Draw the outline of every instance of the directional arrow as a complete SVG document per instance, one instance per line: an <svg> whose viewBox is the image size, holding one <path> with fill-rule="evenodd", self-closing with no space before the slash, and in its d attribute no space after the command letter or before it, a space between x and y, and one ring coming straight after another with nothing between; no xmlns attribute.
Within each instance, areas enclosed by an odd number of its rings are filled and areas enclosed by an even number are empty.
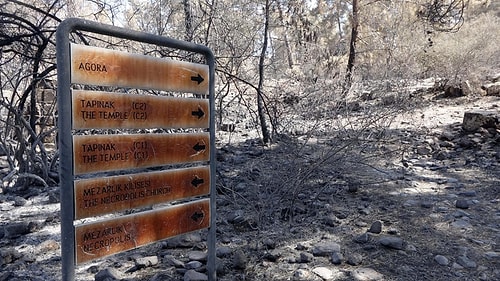
<svg viewBox="0 0 500 281"><path fill-rule="evenodd" d="M193 149L198 152L201 151L205 150L206 149L206 145L205 144L201 144L198 142L197 144L193 146Z"/></svg>
<svg viewBox="0 0 500 281"><path fill-rule="evenodd" d="M202 108L200 107L199 106L197 111L192 111L192 115L195 116L197 116L199 120L200 119L205 115L205 114Z"/></svg>
<svg viewBox="0 0 500 281"><path fill-rule="evenodd" d="M203 212L199 211L201 212L196 211L190 218L197 223L201 222L203 220L204 216L205 216Z"/></svg>
<svg viewBox="0 0 500 281"><path fill-rule="evenodd" d="M204 80L204 78L199 74L196 76L191 76L191 81L194 81L198 83L196 84L201 84Z"/></svg>
<svg viewBox="0 0 500 281"><path fill-rule="evenodd" d="M199 185L204 183L204 179L200 178L196 176L195 177L191 182L192 185L197 188L198 186Z"/></svg>

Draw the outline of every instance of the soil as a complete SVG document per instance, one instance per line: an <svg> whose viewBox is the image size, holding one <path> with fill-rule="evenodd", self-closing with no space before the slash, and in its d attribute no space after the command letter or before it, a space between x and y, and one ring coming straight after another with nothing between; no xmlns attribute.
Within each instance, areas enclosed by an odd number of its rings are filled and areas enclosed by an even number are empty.
<svg viewBox="0 0 500 281"><path fill-rule="evenodd" d="M237 124L234 132L217 131L217 230L218 280L500 280L500 133L498 128L488 128L475 132L465 132L460 128L464 111L480 109L499 113L500 97L473 96L448 99L429 98L411 110L398 110L384 130L366 130L356 135L356 141L344 146L346 135L359 131L336 131L332 119L319 123L298 122L290 125L289 136L276 137L272 145L261 145L256 133ZM29 191L15 192L4 187L0 197L0 265L0 280L61 280L60 225L58 187L31 187ZM76 270L76 280L116 280L102 272L113 270L121 280L199 280L186 274L189 267L204 273L203 261L198 267L192 261L192 254L206 250L205 230L104 258L78 266ZM320 245L337 245L339 250L321 252ZM149 264L138 265L138 257L154 257ZM367 107L362 105L357 117L366 116ZM355 125L363 127L358 118Z"/></svg>

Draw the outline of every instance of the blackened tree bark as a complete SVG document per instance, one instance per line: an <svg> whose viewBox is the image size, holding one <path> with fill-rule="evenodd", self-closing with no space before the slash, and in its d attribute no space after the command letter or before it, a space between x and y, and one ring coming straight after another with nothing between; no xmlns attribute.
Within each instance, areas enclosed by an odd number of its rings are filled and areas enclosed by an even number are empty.
<svg viewBox="0 0 500 281"><path fill-rule="evenodd" d="M192 12L190 0L183 0L183 4L185 16L186 39L186 41L191 42L193 38L194 30L193 32Z"/></svg>
<svg viewBox="0 0 500 281"><path fill-rule="evenodd" d="M349 53L346 71L345 82L343 92L344 96L349 90L351 86L352 82L353 69L355 64L356 56L356 45L358 34L358 27L359 23L358 18L358 0L353 0L352 3L351 27L351 35L350 42Z"/></svg>
<svg viewBox="0 0 500 281"><path fill-rule="evenodd" d="M259 61L259 80L257 92L257 98L258 114L261 128L262 136L262 141L267 144L271 139L270 133L267 124L265 115L263 95L264 71L266 53L268 45L268 34L270 15L270 1L266 0L265 7L265 18L264 27L263 42L260 56Z"/></svg>

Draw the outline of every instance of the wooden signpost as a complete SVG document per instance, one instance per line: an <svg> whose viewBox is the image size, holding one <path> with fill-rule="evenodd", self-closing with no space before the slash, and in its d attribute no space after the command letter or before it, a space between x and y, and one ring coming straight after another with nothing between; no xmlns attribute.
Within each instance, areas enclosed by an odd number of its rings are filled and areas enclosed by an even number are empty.
<svg viewBox="0 0 500 281"><path fill-rule="evenodd" d="M210 138L209 133L184 133L180 134L141 134L119 135L79 135L73 137L74 168L77 175L94 172L100 172L136 168L142 168L169 164L208 161L210 150Z"/></svg>
<svg viewBox="0 0 500 281"><path fill-rule="evenodd" d="M191 99L172 97L163 97L148 95L136 95L105 92L72 90L73 117L73 129L108 128L129 128L133 129L144 128L157 128L161 127L176 128L209 128L209 103L207 99Z"/></svg>
<svg viewBox="0 0 500 281"><path fill-rule="evenodd" d="M151 172L96 178L75 180L75 219L80 219L114 212L143 207L184 198L208 195L210 191L209 181L210 177L210 166L202 166L191 168L174 169L163 171Z"/></svg>
<svg viewBox="0 0 500 281"><path fill-rule="evenodd" d="M83 263L101 257L149 244L156 241L192 231L208 227L210 220L210 207L209 198L195 201L162 209L123 216L114 219L106 220L78 225L76 228L76 259L77 263Z"/></svg>
<svg viewBox="0 0 500 281"><path fill-rule="evenodd" d="M208 75L209 69L208 65L163 59L142 55L82 45L71 44L71 74L73 83L91 85L114 86L121 86L133 88L166 89L173 91L196 93L206 95L208 94Z"/></svg>
<svg viewBox="0 0 500 281"><path fill-rule="evenodd" d="M207 244L209 252L207 266L209 280L215 280L215 191L214 114L214 58L210 50L204 46L77 19L69 19L62 22L57 31L58 93L61 199L61 230L63 281L73 281L76 265L189 232L208 228ZM75 31L101 34L205 55L206 64L179 61L84 45L69 42L70 34ZM108 91L82 90L74 85L86 85L118 88L122 87L122 91ZM151 89L171 93L166 95L139 94L140 90ZM183 129L182 133L167 133L163 130L159 133L154 129ZM127 130L123 133L108 133L103 129ZM93 218L90 223L81 221L88 218ZM131 211L129 215L122 215L122 211ZM178 95L185 92L192 95Z"/></svg>

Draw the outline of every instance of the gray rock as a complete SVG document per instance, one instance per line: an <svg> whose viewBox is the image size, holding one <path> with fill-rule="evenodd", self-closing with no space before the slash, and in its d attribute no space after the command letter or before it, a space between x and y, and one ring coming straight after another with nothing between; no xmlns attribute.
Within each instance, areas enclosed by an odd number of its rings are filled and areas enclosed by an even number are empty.
<svg viewBox="0 0 500 281"><path fill-rule="evenodd" d="M465 191L458 194L461 196L469 197L473 197L477 196L477 192L475 190L471 190L469 191Z"/></svg>
<svg viewBox="0 0 500 281"><path fill-rule="evenodd" d="M359 184L355 183L350 183L349 182L347 191L350 193L356 193L359 189Z"/></svg>
<svg viewBox="0 0 500 281"><path fill-rule="evenodd" d="M434 203L430 201L422 201L420 205L422 208L426 208L428 209L433 207Z"/></svg>
<svg viewBox="0 0 500 281"><path fill-rule="evenodd" d="M459 256L457 259L457 263L464 267L465 268L476 268L477 266L476 262L475 262L467 257L468 256Z"/></svg>
<svg viewBox="0 0 500 281"><path fill-rule="evenodd" d="M403 239L399 238L400 237L387 236L379 239L379 243L384 246L390 248L400 250L404 249L403 243L404 243Z"/></svg>
<svg viewBox="0 0 500 281"><path fill-rule="evenodd" d="M121 280L122 278L119 272L114 268L107 268L103 270L102 270L95 275L94 277L95 281L102 281Z"/></svg>
<svg viewBox="0 0 500 281"><path fill-rule="evenodd" d="M395 228L389 228L387 231L388 234L393 235L399 235L399 230Z"/></svg>
<svg viewBox="0 0 500 281"><path fill-rule="evenodd" d="M342 263L343 257L341 253L339 252L334 252L333 254L332 252L331 258L331 262L336 265L340 265Z"/></svg>
<svg viewBox="0 0 500 281"><path fill-rule="evenodd" d="M365 215L369 215L371 214L371 210L368 208L361 208L359 211L360 214Z"/></svg>
<svg viewBox="0 0 500 281"><path fill-rule="evenodd" d="M405 249L406 251L411 252L416 252L417 250L417 249L414 245L410 244L407 244L406 248Z"/></svg>
<svg viewBox="0 0 500 281"><path fill-rule="evenodd" d="M308 263L312 261L314 257L311 253L303 252L301 252L298 260L299 263Z"/></svg>
<svg viewBox="0 0 500 281"><path fill-rule="evenodd" d="M22 206L26 205L28 201L24 198L19 196L16 196L14 199L14 206Z"/></svg>
<svg viewBox="0 0 500 281"><path fill-rule="evenodd" d="M340 252L340 246L338 243L332 242L323 242L315 245L312 251L313 255L316 256L329 256L333 253L336 252Z"/></svg>
<svg viewBox="0 0 500 281"><path fill-rule="evenodd" d="M324 224L328 226L334 227L342 223L340 221L335 215L331 214L326 216L325 216L323 220Z"/></svg>
<svg viewBox="0 0 500 281"><path fill-rule="evenodd" d="M335 216L339 219L345 219L349 216L349 212L348 211L340 210L335 212Z"/></svg>
<svg viewBox="0 0 500 281"><path fill-rule="evenodd" d="M426 145L420 145L416 147L416 153L420 155L428 155L432 152L432 148L430 146Z"/></svg>
<svg viewBox="0 0 500 281"><path fill-rule="evenodd" d="M309 248L305 245L301 243L298 243L295 248L295 250L301 251L306 250Z"/></svg>
<svg viewBox="0 0 500 281"><path fill-rule="evenodd" d="M226 257L230 255L232 252L231 248L230 248L226 246L222 246L222 247L217 248L216 252L216 256L220 258Z"/></svg>
<svg viewBox="0 0 500 281"><path fill-rule="evenodd" d="M277 245L277 243L275 239L267 238L263 240L263 246L267 249L275 249Z"/></svg>
<svg viewBox="0 0 500 281"><path fill-rule="evenodd" d="M376 221L372 223L369 230L367 231L371 233L380 234L382 231L382 222L380 221Z"/></svg>
<svg viewBox="0 0 500 281"><path fill-rule="evenodd" d="M456 207L460 209L468 209L469 207L469 201L465 199L460 199L456 201Z"/></svg>
<svg viewBox="0 0 500 281"><path fill-rule="evenodd" d="M451 212L451 216L454 218L457 218L470 217L470 216L471 215L466 212L462 210L458 210L452 213Z"/></svg>
<svg viewBox="0 0 500 281"><path fill-rule="evenodd" d="M192 261L206 261L207 259L208 254L207 252L199 251L191 251L189 252L188 253L188 259Z"/></svg>
<svg viewBox="0 0 500 281"><path fill-rule="evenodd" d="M440 255L436 255L434 258L434 259L439 265L446 266L449 264L449 260L444 256Z"/></svg>
<svg viewBox="0 0 500 281"><path fill-rule="evenodd" d="M198 272L194 270L189 270L185 272L183 279L183 281L204 281L208 280L208 276L202 273Z"/></svg>
<svg viewBox="0 0 500 281"><path fill-rule="evenodd" d="M413 199L410 199L406 201L403 204L404 207L411 207L416 206L421 203L417 200Z"/></svg>
<svg viewBox="0 0 500 281"><path fill-rule="evenodd" d="M48 198L48 202L51 204L60 203L60 191L58 190L56 191L49 191Z"/></svg>
<svg viewBox="0 0 500 281"><path fill-rule="evenodd" d="M174 278L166 273L161 272L156 274L148 281L161 281L170 280L174 280Z"/></svg>
<svg viewBox="0 0 500 281"><path fill-rule="evenodd" d="M25 222L14 222L16 223L11 223L4 226L4 237L9 238L16 238L20 236L25 235L31 232L33 227L31 223Z"/></svg>
<svg viewBox="0 0 500 281"><path fill-rule="evenodd" d="M433 153L433 155L434 159L439 160L445 160L450 158L450 154L449 152L445 150L440 149Z"/></svg>
<svg viewBox="0 0 500 281"><path fill-rule="evenodd" d="M465 131L472 132L476 131L480 128L495 128L498 124L497 115L496 117L496 112L492 111L470 111L464 113L463 121L462 123L462 127Z"/></svg>
<svg viewBox="0 0 500 281"><path fill-rule="evenodd" d="M452 264L452 268L455 269L460 270L465 268L459 264L455 262Z"/></svg>
<svg viewBox="0 0 500 281"><path fill-rule="evenodd" d="M88 273L95 274L98 272L99 272L99 267L97 265L93 265L91 266L86 270Z"/></svg>
<svg viewBox="0 0 500 281"><path fill-rule="evenodd" d="M357 281L374 281L383 280L384 276L380 273L371 268L357 268L351 272L352 277Z"/></svg>
<svg viewBox="0 0 500 281"><path fill-rule="evenodd" d="M241 270L246 268L248 261L248 259L244 252L240 250L239 250L234 253L233 262L233 267L236 269L241 269Z"/></svg>
<svg viewBox="0 0 500 281"><path fill-rule="evenodd" d="M202 241L202 239L201 234L197 233L189 233L184 235L175 237L170 239L165 242L164 247L167 248L190 248L195 246Z"/></svg>
<svg viewBox="0 0 500 281"><path fill-rule="evenodd" d="M459 219L451 223L451 226L455 228L463 229L470 228L472 227L471 223L463 219Z"/></svg>
<svg viewBox="0 0 500 281"><path fill-rule="evenodd" d="M199 261L191 261L185 264L185 268L188 269L188 270L201 268L204 265Z"/></svg>
<svg viewBox="0 0 500 281"><path fill-rule="evenodd" d="M369 242L370 238L370 237L369 233L364 233L354 238L354 240L355 242L363 244Z"/></svg>
<svg viewBox="0 0 500 281"><path fill-rule="evenodd" d="M498 252L490 251L483 254L487 257L485 258L492 259L500 259L500 253Z"/></svg>
<svg viewBox="0 0 500 281"><path fill-rule="evenodd" d="M355 223L356 226L361 227L366 227L368 224L366 222L358 220L356 220Z"/></svg>
<svg viewBox="0 0 500 281"><path fill-rule="evenodd" d="M241 183L236 184L234 188L234 191L237 192L243 192L247 190L248 190L247 184L243 182L239 182Z"/></svg>
<svg viewBox="0 0 500 281"><path fill-rule="evenodd" d="M4 248L0 248L0 266L1 266L12 263L22 257L22 254L12 247L2 247Z"/></svg>
<svg viewBox="0 0 500 281"><path fill-rule="evenodd" d="M363 260L363 256L360 254L356 253L352 253L347 256L347 264L354 266L360 265L361 264Z"/></svg>
<svg viewBox="0 0 500 281"><path fill-rule="evenodd" d="M273 250L264 254L263 259L264 259L271 262L277 262L278 260L282 255L281 251L277 250Z"/></svg>
<svg viewBox="0 0 500 281"><path fill-rule="evenodd" d="M164 263L170 266L173 266L177 268L183 268L185 267L185 263L175 258L174 256L170 255L166 255L164 258Z"/></svg>

